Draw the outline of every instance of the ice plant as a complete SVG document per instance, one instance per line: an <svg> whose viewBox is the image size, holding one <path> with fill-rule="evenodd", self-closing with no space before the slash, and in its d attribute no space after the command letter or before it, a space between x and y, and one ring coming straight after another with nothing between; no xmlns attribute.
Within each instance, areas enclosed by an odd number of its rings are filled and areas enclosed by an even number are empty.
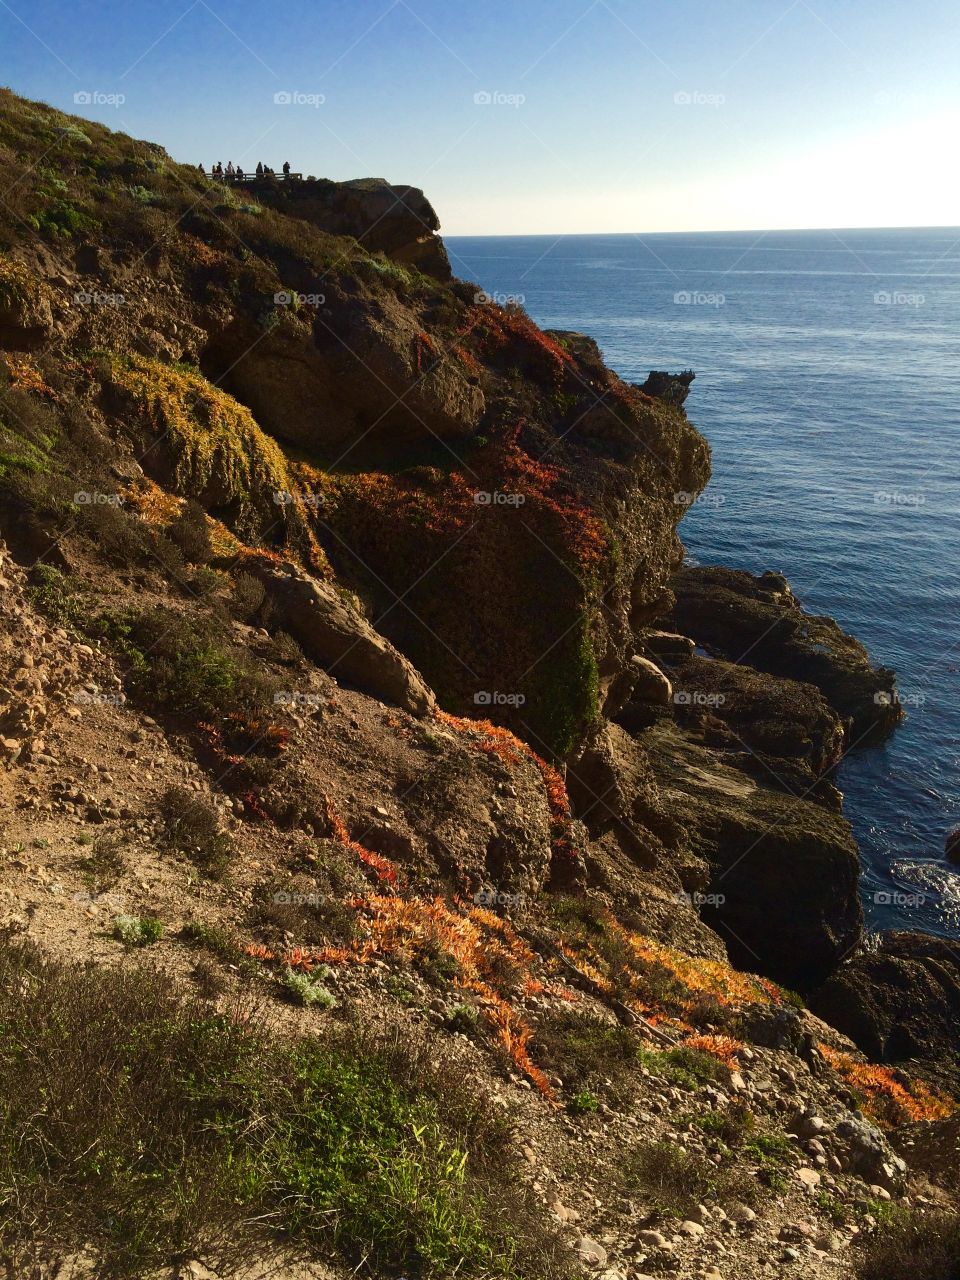
<svg viewBox="0 0 960 1280"><path fill-rule="evenodd" d="M883 1127L892 1127L899 1124L932 1121L946 1118L954 1114L958 1108L956 1100L932 1089L919 1080L911 1079L893 1068L857 1061L849 1055L833 1049L824 1043L818 1043L818 1049L834 1069L864 1099L863 1110Z"/></svg>

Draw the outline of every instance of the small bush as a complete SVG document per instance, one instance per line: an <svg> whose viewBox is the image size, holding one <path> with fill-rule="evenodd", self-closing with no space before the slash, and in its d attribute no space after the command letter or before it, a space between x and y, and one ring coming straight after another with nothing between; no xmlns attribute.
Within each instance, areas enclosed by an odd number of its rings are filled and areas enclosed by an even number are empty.
<svg viewBox="0 0 960 1280"><path fill-rule="evenodd" d="M164 925L155 917L144 917L122 914L115 917L113 923L113 933L118 940L131 947L143 947L157 942L163 935Z"/></svg>
<svg viewBox="0 0 960 1280"><path fill-rule="evenodd" d="M161 800L161 811L170 845L187 856L207 874L214 878L222 878L228 869L233 856L233 844L228 834L221 829L220 815L213 804L196 793L181 787L174 786L166 790Z"/></svg>
<svg viewBox="0 0 960 1280"><path fill-rule="evenodd" d="M641 1194L651 1201L657 1210L667 1216L687 1217L702 1201L713 1199L723 1202L755 1198L754 1184L748 1174L721 1168L700 1154L686 1151L666 1141L643 1146L631 1153L625 1162L624 1183L628 1193Z"/></svg>
<svg viewBox="0 0 960 1280"><path fill-rule="evenodd" d="M730 1078L729 1069L713 1055L702 1050L685 1047L659 1052L639 1050L638 1057L642 1065L654 1073L684 1088L692 1089L711 1084L727 1084Z"/></svg>
<svg viewBox="0 0 960 1280"><path fill-rule="evenodd" d="M305 973L286 967L281 978L282 986L290 998L302 1005L329 1009L335 1007L337 1002L332 992L322 984L331 976L331 971L327 966L323 966L309 973Z"/></svg>

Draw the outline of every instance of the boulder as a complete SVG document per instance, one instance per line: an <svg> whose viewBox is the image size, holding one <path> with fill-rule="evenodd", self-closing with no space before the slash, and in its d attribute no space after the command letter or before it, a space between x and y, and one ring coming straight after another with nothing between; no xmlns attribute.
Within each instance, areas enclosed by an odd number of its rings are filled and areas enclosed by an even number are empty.
<svg viewBox="0 0 960 1280"><path fill-rule="evenodd" d="M691 851L710 865L712 872L702 911L703 920L724 938L734 965L761 972L793 989L808 990L820 985L862 938L863 919L859 893L859 856L848 822L841 816L814 803L762 787L723 760L722 755L688 739L677 726L663 719L637 736L657 779L661 803L687 836Z"/></svg>
<svg viewBox="0 0 960 1280"><path fill-rule="evenodd" d="M688 370L677 374L672 374L665 371L651 371L643 384L636 384L642 392L654 398L665 401L678 407L683 407L696 374L692 371Z"/></svg>
<svg viewBox="0 0 960 1280"><path fill-rule="evenodd" d="M636 678L633 691L633 700L643 701L661 707L671 707L673 692L670 680L656 664L647 658L636 655L631 659L632 672Z"/></svg>
<svg viewBox="0 0 960 1280"><path fill-rule="evenodd" d="M312 577L292 565L276 568L252 558L247 569L262 581L275 608L279 626L295 638L308 656L337 677L384 701L391 702L421 718L436 709L435 695L410 662L379 634L346 596L340 594L328 583Z"/></svg>
<svg viewBox="0 0 960 1280"><path fill-rule="evenodd" d="M452 273L445 248L438 234L440 223L435 211L421 189L404 185L392 185L380 177L337 182L322 178L281 183L266 177L250 183L258 202L276 208L289 215L306 220L327 233L355 238L371 253L382 253L396 261L444 281L450 279Z"/></svg>

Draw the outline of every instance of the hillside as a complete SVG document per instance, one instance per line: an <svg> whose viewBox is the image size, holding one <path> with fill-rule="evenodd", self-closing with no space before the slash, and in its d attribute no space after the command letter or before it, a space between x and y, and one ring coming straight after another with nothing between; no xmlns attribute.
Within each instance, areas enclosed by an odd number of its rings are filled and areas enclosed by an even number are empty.
<svg viewBox="0 0 960 1280"><path fill-rule="evenodd" d="M830 772L845 751L883 740L899 720L894 677L831 620L806 614L780 575L685 567L676 525L709 478L709 449L684 410L691 377L655 373L642 388L619 380L589 336L540 330L520 308L501 308L451 274L434 212L420 190L379 181L217 184L148 144L2 91L0 102L0 868L0 1236L10 1276L377 1276L743 1280L776 1275L949 1278L935 1240L955 1236L958 948L900 937L883 965L864 947L858 853Z"/></svg>

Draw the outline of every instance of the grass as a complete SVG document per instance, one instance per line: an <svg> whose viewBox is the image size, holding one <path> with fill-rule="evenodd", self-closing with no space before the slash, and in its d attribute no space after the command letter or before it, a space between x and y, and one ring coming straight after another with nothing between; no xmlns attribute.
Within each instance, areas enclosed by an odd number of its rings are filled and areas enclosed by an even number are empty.
<svg viewBox="0 0 960 1280"><path fill-rule="evenodd" d="M172 847L183 853L213 879L224 879L234 855L233 844L228 834L222 830L218 812L211 802L185 788L174 786L166 790L161 801L161 813L165 823L168 841Z"/></svg>
<svg viewBox="0 0 960 1280"><path fill-rule="evenodd" d="M702 1050L686 1047L680 1047L660 1052L638 1049L638 1059L641 1065L672 1083L685 1088L692 1089L711 1084L729 1084L730 1071L713 1055Z"/></svg>
<svg viewBox="0 0 960 1280"><path fill-rule="evenodd" d="M623 1177L626 1193L641 1195L650 1202L657 1211L668 1217L686 1217L702 1202L711 1200L728 1203L734 1200L747 1201L756 1197L755 1184L748 1173L735 1168L722 1168L698 1153L686 1151L668 1142L659 1142L640 1146L626 1156Z"/></svg>
<svg viewBox="0 0 960 1280"><path fill-rule="evenodd" d="M0 946L0 1239L15 1274L26 1274L34 1259L63 1257L83 1248L94 1256L96 1274L108 1279L145 1276L183 1256L205 1256L219 1269L254 1251L267 1237L326 1255L333 1250L368 1276L402 1272L424 1279L454 1274L522 1280L559 1280L568 1275L566 1256L519 1177L506 1128L483 1097L450 1068L429 1059L418 1043L373 1037L349 1028L322 1038L280 1039L242 1010L233 1018L213 1016L203 1001L183 998L162 975L55 964L27 944L6 942Z"/></svg>
<svg viewBox="0 0 960 1280"><path fill-rule="evenodd" d="M896 1216L890 1223L875 1233L868 1242L856 1273L859 1280L960 1280L960 1217L939 1213L924 1214L916 1209Z"/></svg>

